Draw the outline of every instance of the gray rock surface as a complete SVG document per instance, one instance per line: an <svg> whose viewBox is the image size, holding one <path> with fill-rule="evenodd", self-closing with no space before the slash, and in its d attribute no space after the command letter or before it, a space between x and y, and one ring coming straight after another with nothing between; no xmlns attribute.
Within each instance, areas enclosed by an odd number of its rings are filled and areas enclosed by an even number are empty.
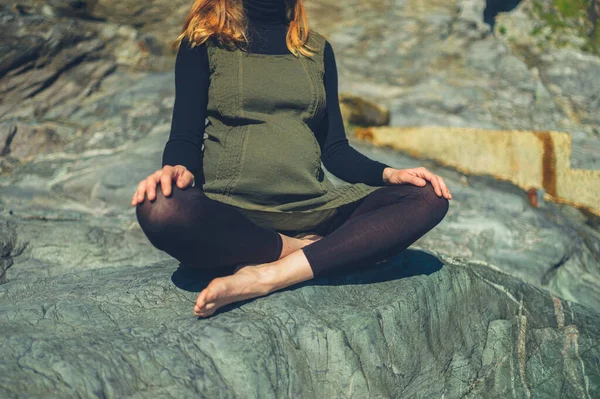
<svg viewBox="0 0 600 399"><path fill-rule="evenodd" d="M19 254L24 248L17 248L17 238L15 229L13 224L8 222L5 220L0 220L0 284L4 284L7 280L6 276L6 272L13 264L13 257Z"/></svg>
<svg viewBox="0 0 600 399"><path fill-rule="evenodd" d="M260 298L222 308L211 318L197 320L190 311L197 291L207 282L171 261L161 262L142 268L123 267L74 273L70 275L9 283L0 287L0 353L0 392L3 397L240 397L251 398L292 397L311 398L334 397L450 397L485 398L530 397L592 398L600 396L600 346L600 314L578 304L552 296L482 262L472 262L423 251L408 250L384 263L343 275L333 274Z"/></svg>
<svg viewBox="0 0 600 399"><path fill-rule="evenodd" d="M466 175L350 138L352 145L365 154L401 169L422 165L445 179L454 197L445 220L405 251L386 263L310 281L264 297L225 307L208 319L196 319L191 311L197 294L209 281L211 276L198 275L151 246L138 225L130 201L138 182L159 167L162 150L168 136L174 95L173 59L165 49L167 38L174 38L188 4L154 2L143 7L129 2L23 2L15 5L0 0L1 34L8 53L0 59L0 333L0 397L379 397L600 398L599 310L600 306L600 220L568 206L546 202L534 209L521 189L489 178ZM573 167L595 168L599 163L598 117L595 85L600 80L597 57L569 47L535 57L494 35L482 19L483 0L344 2L342 6L329 0L307 3L315 28L328 36L335 48L342 90L390 107L392 125L436 125L561 130L573 134ZM336 184L344 183L325 171Z"/></svg>

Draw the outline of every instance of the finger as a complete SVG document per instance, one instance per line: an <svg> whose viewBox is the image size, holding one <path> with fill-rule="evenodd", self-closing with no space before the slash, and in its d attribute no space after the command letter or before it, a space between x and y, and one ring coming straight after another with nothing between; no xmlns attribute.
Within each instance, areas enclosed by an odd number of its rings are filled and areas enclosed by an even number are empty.
<svg viewBox="0 0 600 399"><path fill-rule="evenodd" d="M428 180L428 176L430 176L430 172L424 167L413 168L415 175L423 179Z"/></svg>
<svg viewBox="0 0 600 399"><path fill-rule="evenodd" d="M184 184L186 180L184 177L187 173L188 172L186 168L185 167L181 165L176 165L178 166L174 167L175 173L174 172L172 181L176 184L175 185L181 189L185 187L186 185Z"/></svg>
<svg viewBox="0 0 600 399"><path fill-rule="evenodd" d="M443 179L439 176L438 175L438 179L443 192L445 197L449 199L451 198L451 196L448 188L446 184Z"/></svg>
<svg viewBox="0 0 600 399"><path fill-rule="evenodd" d="M132 204L134 206L138 204L138 199L139 183L138 186L132 197L131 205Z"/></svg>
<svg viewBox="0 0 600 399"><path fill-rule="evenodd" d="M417 186L421 186L421 187L426 185L426 180L414 175L409 175L409 177L408 182Z"/></svg>
<svg viewBox="0 0 600 399"><path fill-rule="evenodd" d="M436 194L436 195L441 196L442 194L439 182L436 175L429 171L425 168L423 167L421 172L423 177L427 180L430 181L433 187Z"/></svg>
<svg viewBox="0 0 600 399"><path fill-rule="evenodd" d="M156 187L157 183L160 179L162 172L163 171L158 171L148 177L146 186L147 196L148 194L148 199L152 201L156 198Z"/></svg>
<svg viewBox="0 0 600 399"><path fill-rule="evenodd" d="M188 186L192 183L194 177L192 173L186 170L185 172L180 175L179 175L177 179L177 183L178 187L183 188L187 187Z"/></svg>
<svg viewBox="0 0 600 399"><path fill-rule="evenodd" d="M132 197L131 203L133 207L139 203L138 198L138 191L137 188Z"/></svg>
<svg viewBox="0 0 600 399"><path fill-rule="evenodd" d="M137 201L139 202L143 202L145 190L146 180L143 180L139 183L137 193Z"/></svg>
<svg viewBox="0 0 600 399"><path fill-rule="evenodd" d="M428 179L431 183L434 189L434 191L438 196L442 196L442 193L438 178L437 177L436 175L432 174L430 178Z"/></svg>
<svg viewBox="0 0 600 399"><path fill-rule="evenodd" d="M175 171L173 168L169 168L168 170L161 174L160 181L162 191L165 196L169 196L171 193L171 186Z"/></svg>

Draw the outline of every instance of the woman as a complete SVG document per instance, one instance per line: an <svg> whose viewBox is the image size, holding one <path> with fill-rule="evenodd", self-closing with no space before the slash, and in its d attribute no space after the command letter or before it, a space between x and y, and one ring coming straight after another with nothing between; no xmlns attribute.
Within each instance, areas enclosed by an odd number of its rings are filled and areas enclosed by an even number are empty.
<svg viewBox="0 0 600 399"><path fill-rule="evenodd" d="M324 36L308 28L302 0L196 0L184 24L175 63L175 100L170 136L163 153L162 168L141 181L132 199L140 225L152 244L185 264L200 268L226 271L225 275L214 279L199 293L194 309L196 316L208 317L222 306L237 301L261 296L332 270L378 262L406 248L441 221L447 212L451 195L442 178L421 167L401 170L366 157L348 144L339 107L336 64L332 48ZM337 187L324 175L321 163L331 172L349 183Z"/></svg>

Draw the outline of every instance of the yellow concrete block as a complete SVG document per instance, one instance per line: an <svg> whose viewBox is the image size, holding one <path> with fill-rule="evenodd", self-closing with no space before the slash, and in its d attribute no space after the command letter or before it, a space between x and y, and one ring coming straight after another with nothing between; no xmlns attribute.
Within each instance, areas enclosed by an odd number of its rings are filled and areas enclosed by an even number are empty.
<svg viewBox="0 0 600 399"><path fill-rule="evenodd" d="M466 174L490 175L496 178L509 181L526 190L544 188L546 192L545 199L571 204L600 216L600 171L593 170L571 169L570 165L571 149L571 137L568 133L551 131L501 130L489 130L474 128L427 126L418 127L380 127L358 128L356 132L357 137L370 141L379 146L388 146L419 158L427 158L443 165L452 167Z"/></svg>

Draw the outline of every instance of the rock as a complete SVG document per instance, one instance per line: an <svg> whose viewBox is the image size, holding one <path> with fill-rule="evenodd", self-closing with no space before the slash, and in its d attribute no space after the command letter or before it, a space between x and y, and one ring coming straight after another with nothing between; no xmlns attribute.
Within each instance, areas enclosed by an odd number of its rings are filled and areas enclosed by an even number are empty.
<svg viewBox="0 0 600 399"><path fill-rule="evenodd" d="M600 393L599 359L600 313L545 292L498 271L492 265L451 257L441 259L425 252L411 250L380 265L372 265L343 275L332 274L259 298L223 307L210 318L198 319L191 314L194 298L208 280L169 261L136 268L100 269L0 286L0 313L6 316L0 327L0 350L3 360L0 387L1 396L44 396L48 391L59 397L140 397L145 396L210 397L225 396L254 398L289 397L508 397L554 397L560 391L563 398L597 397Z"/></svg>
<svg viewBox="0 0 600 399"><path fill-rule="evenodd" d="M62 19L59 24L55 19L37 14L19 16L0 7L0 16L4 22L0 30L6 50L6 55L0 62L0 76L3 76L2 101L0 105L0 117L39 117L54 108L77 108L77 103L97 88L104 77L114 71L116 64L106 52L104 42L98 38L96 32L85 24L73 19Z"/></svg>
<svg viewBox="0 0 600 399"><path fill-rule="evenodd" d="M564 43L563 50L543 44L539 46L538 35L531 32L541 22L540 17L524 12L535 3L552 4L550 0L532 1L524 0L515 8L514 1L502 3L507 12L498 13L494 33L484 21L486 4L496 10L501 6L497 0L476 0L397 2L391 8L387 2L348 3L341 14L339 5L329 0L324 0L310 9L316 28L327 36L336 54L341 92L370 99L390 110L390 125L400 127L423 126L448 126L490 129L545 130L564 132L574 135L572 167L586 169L599 169L600 153L596 151L600 141L599 98L588 95L600 80L600 74L595 67L599 55L576 46L575 30L554 30L551 36ZM575 88L593 81L579 92ZM506 35L498 31L502 26L507 30Z"/></svg>
<svg viewBox="0 0 600 399"><path fill-rule="evenodd" d="M483 14L486 7L486 0L460 0L458 3L458 15L453 25L453 30L463 36L469 36L476 39L479 39L484 37L491 32L490 26L483 21Z"/></svg>
<svg viewBox="0 0 600 399"><path fill-rule="evenodd" d="M495 32L509 41L516 51L525 50L531 54L539 55L548 53L560 48L567 48L600 55L600 43L593 33L597 18L600 13L600 4L595 3L595 11L592 5L568 0L560 3L549 0L522 0L515 9L509 12L497 14Z"/></svg>
<svg viewBox="0 0 600 399"><path fill-rule="evenodd" d="M17 236L15 226L7 221L0 218L0 284L3 284L7 282L6 272L13 264L13 257L20 255L26 247L27 243L17 243Z"/></svg>
<svg viewBox="0 0 600 399"><path fill-rule="evenodd" d="M541 56L542 67L540 71L543 80L548 88L558 97L570 99L571 107L582 112L587 118L583 122L600 124L600 78L600 57L581 53L572 49L557 49L550 53Z"/></svg>
<svg viewBox="0 0 600 399"><path fill-rule="evenodd" d="M342 93L340 96L340 107L345 121L358 126L383 126L389 124L390 115L388 110L378 104L360 97Z"/></svg>
<svg viewBox="0 0 600 399"><path fill-rule="evenodd" d="M55 129L52 128L51 124L46 124L38 126L17 123L15 124L10 124L8 128L4 132L0 132L0 143L5 144L0 149L0 156L9 156L25 161L29 161L39 154L44 154L54 152L65 147Z"/></svg>
<svg viewBox="0 0 600 399"><path fill-rule="evenodd" d="M534 68L544 86L542 91L550 95L552 103L544 109L536 104L534 122L539 126L546 126L550 125L561 126L574 135L573 167L598 169L599 160L587 150L590 146L597 147L600 118L600 103L598 95L600 76L600 42L589 35L592 31L591 8L586 8L570 2L558 3L547 0L523 1L511 12L501 13L497 16L496 36L508 46L511 52L523 60L529 67ZM552 119L544 115L549 113L557 114ZM600 13L600 4L596 4L598 13ZM580 136L585 133L587 138Z"/></svg>
<svg viewBox="0 0 600 399"><path fill-rule="evenodd" d="M342 274L322 277L264 297L226 307L207 320L193 318L192 307L197 294L213 276L183 269L169 255L152 247L138 225L130 200L139 181L159 168L162 150L167 140L174 96L173 57L167 45L178 36L189 3L155 1L144 5L106 0L75 2L26 0L13 5L0 1L1 33L9 52L0 62L3 85L0 109L0 259L0 355L0 396L41 397L217 397L511 397L600 397L597 309L600 305L600 221L574 208L543 201L533 208L527 193L509 184L480 176L468 176L435 164L349 138L353 146L366 155L402 169L422 165L444 178L454 195L448 215L439 225L391 261ZM535 51L521 50L490 31L482 19L483 0L399 2L392 7L382 1L338 3L325 0L308 4L313 28L327 35L335 49L342 93L377 105L357 101L361 124L464 126L495 129L543 129L569 132L573 138L572 168L600 165L593 85L581 87L580 71L588 82L596 78L595 58L572 49L536 57Z"/></svg>

